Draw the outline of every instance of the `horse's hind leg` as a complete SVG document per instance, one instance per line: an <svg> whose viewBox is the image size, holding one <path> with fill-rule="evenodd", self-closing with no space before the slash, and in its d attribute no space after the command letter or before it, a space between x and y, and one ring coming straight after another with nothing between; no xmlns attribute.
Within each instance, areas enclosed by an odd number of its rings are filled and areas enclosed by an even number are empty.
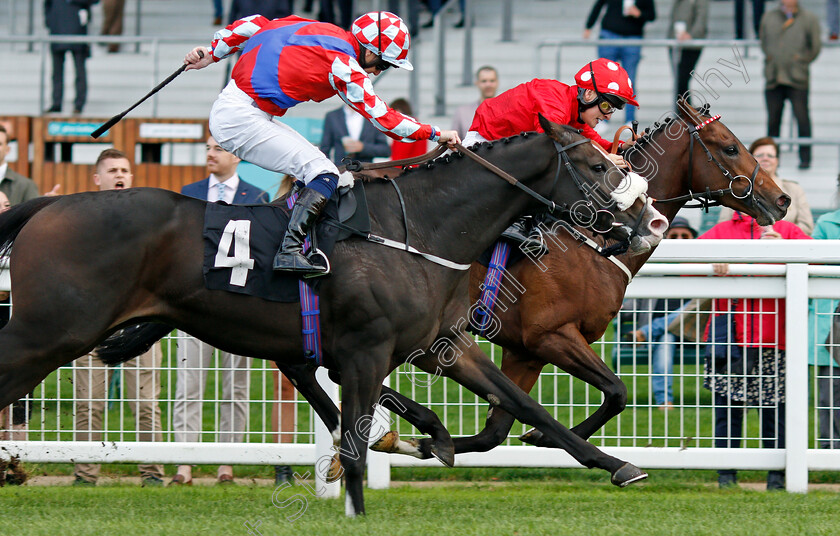
<svg viewBox="0 0 840 536"><path fill-rule="evenodd" d="M572 431L582 438L587 439L611 419L623 411L626 406L627 396L627 389L625 385L594 351L590 347L583 336L576 327L568 325L555 334L543 337L532 351L544 361L552 364L601 391L604 396L603 402L595 412L579 424L573 427ZM530 430L520 438L525 442L545 447L558 446L546 442L539 430Z"/></svg>
<svg viewBox="0 0 840 536"><path fill-rule="evenodd" d="M445 374L489 402L512 414L517 419L538 428L555 444L565 450L583 465L590 468L597 467L610 472L612 483L622 487L648 476L633 465L606 454L590 443L582 439L551 417L547 411L509 379L492 363L476 345L465 347L459 347L463 352L451 366L443 368ZM431 355L427 355L421 360L417 360L413 363L431 372L440 367L440 362Z"/></svg>

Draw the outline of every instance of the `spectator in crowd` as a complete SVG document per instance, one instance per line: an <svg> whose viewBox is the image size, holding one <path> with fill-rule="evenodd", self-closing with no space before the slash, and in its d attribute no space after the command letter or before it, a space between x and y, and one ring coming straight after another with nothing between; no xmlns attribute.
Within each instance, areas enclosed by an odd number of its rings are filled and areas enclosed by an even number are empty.
<svg viewBox="0 0 840 536"><path fill-rule="evenodd" d="M780 6L766 13L762 18L759 32L762 49L765 55L765 95L768 118L768 137L779 137L784 104L786 100L790 101L797 124L798 136L806 138L811 136L811 126L808 101L809 87L809 66L819 55L821 47L821 33L819 21L816 15L800 7L797 0L781 0ZM807 144L799 145L800 169L809 169L811 164L811 146Z"/></svg>
<svg viewBox="0 0 840 536"><path fill-rule="evenodd" d="M827 14L827 23L829 31L829 40L834 41L838 40L838 34L840 34L840 0L827 0L826 6Z"/></svg>
<svg viewBox="0 0 840 536"><path fill-rule="evenodd" d="M658 299L652 309L652 321L633 333L636 342L651 341L651 386L656 405L662 410L666 410L673 405L673 366L677 337L667 329L688 301L684 299ZM684 217L674 217L665 238L670 239L696 239L698 233Z"/></svg>
<svg viewBox="0 0 840 536"><path fill-rule="evenodd" d="M424 28L431 28L434 23L434 18L443 7L446 2L443 0L423 0L431 13L432 18L421 26ZM462 28L465 24L465 0L460 0L458 2L461 15L460 20L453 26L456 28Z"/></svg>
<svg viewBox="0 0 840 536"><path fill-rule="evenodd" d="M4 125L0 124L0 190L6 197L9 202L12 206L37 197L39 196L38 188L32 180L10 169L6 159L10 151L10 134Z"/></svg>
<svg viewBox="0 0 840 536"><path fill-rule="evenodd" d="M233 0L231 6L228 18L229 24L239 19L258 14L270 19L274 19L286 17L292 15L292 0ZM220 20L217 25L222 24Z"/></svg>
<svg viewBox="0 0 840 536"><path fill-rule="evenodd" d="M327 23L334 24L346 30L349 30L353 19L353 0L319 0L319 9L318 20ZM339 15L336 19L335 8L335 4L338 4L338 9Z"/></svg>
<svg viewBox="0 0 840 536"><path fill-rule="evenodd" d="M347 106L342 107L328 112L325 117L322 139L319 147L322 152L336 164L340 164L345 157L363 162L370 162L376 157L387 157L391 152L386 135L379 130L363 117Z"/></svg>
<svg viewBox="0 0 840 536"><path fill-rule="evenodd" d="M414 69L407 57L410 46L408 28L398 16L386 11L368 12L357 18L349 31L333 25L292 17L271 21L259 16L237 21L215 34L211 49L201 46L189 51L184 58L187 70L203 68L241 50L243 54L233 69L232 78L212 107L209 121L210 129L221 145L237 155L266 170L295 176L305 184L295 202L282 243L273 261L273 270L315 277L328 273L329 268L303 255L304 240L338 185L338 171L336 165L295 130L273 120L298 103L312 100L319 102L336 95L393 139L427 139L452 146L461 141L456 131L442 131L435 126L417 123L389 108L375 93L369 77L392 67ZM267 84L251 84L257 77Z"/></svg>
<svg viewBox="0 0 840 536"><path fill-rule="evenodd" d="M74 440L85 441L102 441L107 424L102 417L109 399L108 388L113 374L122 372L120 384L122 393L126 398L135 417L138 441L162 441L161 424L161 412L158 402L160 390L160 369L162 361L162 353L159 342L149 351L116 367L109 367L96 356L96 351L76 360L73 365L73 384L75 400L75 427ZM129 161L125 154L114 149L105 149L98 157L93 178L100 191L125 189L132 186L132 176ZM74 485L85 486L94 486L100 473L100 464L76 463L74 473ZM163 466L158 464L140 464L139 468L143 486L159 486L163 484Z"/></svg>
<svg viewBox="0 0 840 536"><path fill-rule="evenodd" d="M681 41L706 38L708 23L709 0L676 0L673 5L667 37ZM685 47L671 50L672 60L674 54L679 54L676 64L676 71L675 75L677 82L676 96L674 102L681 96L685 96L689 89L689 80L702 52L702 47Z"/></svg>
<svg viewBox="0 0 840 536"><path fill-rule="evenodd" d="M770 137L763 137L754 141L749 148L750 152L760 165L771 177L779 188L791 197L791 204L783 219L796 225L806 234L810 235L815 227L812 213L804 191L798 182L779 178L777 174L780 155L778 144ZM729 221L732 217L734 211L727 207L721 207L718 223Z"/></svg>
<svg viewBox="0 0 840 536"><path fill-rule="evenodd" d="M715 448L738 448L741 442L743 420L748 408L758 406L761 435L765 448L785 448L785 302L778 299L717 299L714 305L714 313L709 330L710 338L716 343L727 342L730 350L724 349L724 344L709 344L705 368L704 387L714 392ZM795 225L786 221L778 221L771 226L762 227L750 216L736 211L729 222L718 223L698 239L810 239ZM784 488L784 471L773 470L768 473L767 490L780 490ZM737 485L736 471L732 469L720 469L718 481L721 488ZM727 275L728 264L714 264L715 275Z"/></svg>
<svg viewBox="0 0 840 536"><path fill-rule="evenodd" d="M178 330L177 369L177 380L172 422L175 442L196 442L201 440L202 414L208 369L215 353L215 348ZM240 159L222 148L212 136L207 138L206 151L206 165L210 177L182 187L181 194L211 202L225 202L229 204L249 204L266 203L269 199L267 193L239 178L236 171ZM220 415L218 430L219 442L243 442L248 418L249 377L250 358L219 351L221 397L219 401ZM180 465L169 485L192 485L192 465ZM220 465L217 474L217 483L233 483L233 468L229 465Z"/></svg>
<svg viewBox="0 0 840 536"><path fill-rule="evenodd" d="M475 80L475 84L479 91L479 98L477 101L459 106L455 111L452 128L462 136L466 134L473 120L477 108L485 100L496 96L499 84L497 71L493 66L486 65L481 67L476 71Z"/></svg>
<svg viewBox="0 0 840 536"><path fill-rule="evenodd" d="M391 160L398 160L417 157L427 153L427 140L423 140L410 143L394 140L391 146ZM398 98L391 102L390 107L395 110L409 117L414 117L410 103L405 98ZM456 130L453 126L453 130Z"/></svg>
<svg viewBox="0 0 840 536"><path fill-rule="evenodd" d="M734 0L734 7L735 38L740 40L745 38L744 26L745 18L745 0ZM759 34L759 26L765 10L764 4L766 0L750 0L752 4L753 20L753 26L755 33L757 38Z"/></svg>
<svg viewBox="0 0 840 536"><path fill-rule="evenodd" d="M813 366L817 384L816 400L818 423L818 448L840 449L840 365L840 318L837 311L840 300L812 299L809 304L809 365ZM818 219L812 235L814 239L840 239L840 210L836 210L822 216Z"/></svg>
<svg viewBox="0 0 840 536"><path fill-rule="evenodd" d="M125 0L103 0L103 21L101 34L104 36L118 36L122 35L125 3ZM117 53L120 49L119 43L111 43L107 45L107 53Z"/></svg>
<svg viewBox="0 0 840 536"><path fill-rule="evenodd" d="M640 40L643 36L643 28L646 23L655 20L656 14L653 0L595 0L586 22L583 37L588 40L591 36L591 31L605 6L606 10L601 22L600 39ZM618 62L627 71L632 87L637 82L637 68L641 55L641 46L613 46L598 46L598 56ZM626 110L626 123L631 123L635 118L635 109L636 103L632 103ZM603 129L607 126L603 124L599 129Z"/></svg>
<svg viewBox="0 0 840 536"><path fill-rule="evenodd" d="M87 89L86 61L90 54L90 45L86 43L52 43L50 47L52 56L52 104L44 113L59 113L62 109L64 82L64 62L67 52L71 52L74 60L76 77L75 82L75 96L73 114L81 114L86 103ZM87 35L90 18L90 8L98 0L45 0L44 5L45 21L51 35Z"/></svg>
<svg viewBox="0 0 840 536"><path fill-rule="evenodd" d="M213 17L212 26L218 26L222 24L223 16L223 5L222 0L212 0L213 8Z"/></svg>

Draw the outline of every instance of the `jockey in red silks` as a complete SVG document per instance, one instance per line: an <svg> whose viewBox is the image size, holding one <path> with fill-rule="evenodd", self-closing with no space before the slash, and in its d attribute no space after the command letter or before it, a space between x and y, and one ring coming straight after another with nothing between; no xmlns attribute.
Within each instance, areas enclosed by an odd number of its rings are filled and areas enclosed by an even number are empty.
<svg viewBox="0 0 840 536"><path fill-rule="evenodd" d="M571 86L552 79L535 79L517 86L481 103L477 109L471 126L463 141L465 146L478 142L498 139L529 131L543 132L538 119L539 113L550 121L580 129L583 135L591 139L608 152L614 145L600 136L594 129L598 122L608 120L616 110L621 110L627 104L638 106L628 74L618 63L601 58L584 65L575 76L576 85ZM530 217L519 219L501 235L523 245L527 248L537 248L540 244L539 240L528 236L532 231ZM626 167L623 157L617 155L608 155L617 166Z"/></svg>
<svg viewBox="0 0 840 536"><path fill-rule="evenodd" d="M232 72L232 78L212 106L209 123L211 133L224 149L262 168L293 176L305 183L292 211L288 228L273 264L274 270L296 272L312 276L326 274L326 267L314 264L302 254L303 244L307 234L338 185L338 169L320 150L291 128L272 119L301 102L310 101L319 102L336 95L388 136L404 142L427 139L452 146L460 141L457 133L421 123L388 107L374 92L369 74L377 75L391 67L414 69L407 59L410 42L407 26L398 16L385 11L367 13L355 20L349 32L337 26L293 16L271 20L257 14L238 20L216 33L210 49L199 46L188 53L184 61L188 69L200 69L238 51L242 52Z"/></svg>

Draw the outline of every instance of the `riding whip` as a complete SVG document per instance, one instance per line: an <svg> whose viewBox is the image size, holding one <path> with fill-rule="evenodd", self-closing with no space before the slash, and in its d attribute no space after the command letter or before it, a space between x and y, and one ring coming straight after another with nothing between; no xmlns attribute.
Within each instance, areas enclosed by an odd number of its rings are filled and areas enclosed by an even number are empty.
<svg viewBox="0 0 840 536"><path fill-rule="evenodd" d="M97 139L105 132L117 123L132 110L141 104L159 91L173 80L187 68L189 64L184 64L177 70L164 80L138 101L126 110L115 116L95 130L90 134L92 138ZM199 50L198 53L200 58L204 58L204 53Z"/></svg>

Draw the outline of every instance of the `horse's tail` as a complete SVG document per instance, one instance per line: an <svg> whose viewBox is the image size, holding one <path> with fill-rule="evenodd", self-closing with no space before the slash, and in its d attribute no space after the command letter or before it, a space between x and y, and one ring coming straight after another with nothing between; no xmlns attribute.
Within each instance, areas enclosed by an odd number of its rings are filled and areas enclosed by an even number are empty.
<svg viewBox="0 0 840 536"><path fill-rule="evenodd" d="M129 360L146 352L159 340L173 330L172 326L165 324L148 322L127 327L110 336L97 347L96 354L106 365L113 366Z"/></svg>
<svg viewBox="0 0 840 536"><path fill-rule="evenodd" d="M44 196L33 199L15 206L0 215L0 255L7 255L15 239L22 229L33 216L47 206L61 199L60 195L49 197Z"/></svg>

